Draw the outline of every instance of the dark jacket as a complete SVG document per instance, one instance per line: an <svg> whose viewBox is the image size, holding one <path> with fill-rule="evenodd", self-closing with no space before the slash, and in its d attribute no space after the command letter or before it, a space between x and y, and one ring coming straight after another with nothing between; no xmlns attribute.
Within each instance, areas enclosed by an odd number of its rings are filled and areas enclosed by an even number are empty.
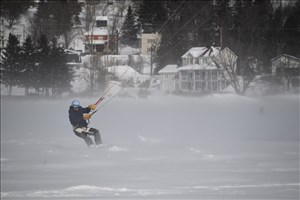
<svg viewBox="0 0 300 200"><path fill-rule="evenodd" d="M83 115L84 113L88 113L92 110L91 109L87 107L85 108L79 107L78 111L75 111L73 107L71 106L70 105L69 112L69 117L70 121L74 128L76 127L77 128L85 127L89 124L83 119Z"/></svg>

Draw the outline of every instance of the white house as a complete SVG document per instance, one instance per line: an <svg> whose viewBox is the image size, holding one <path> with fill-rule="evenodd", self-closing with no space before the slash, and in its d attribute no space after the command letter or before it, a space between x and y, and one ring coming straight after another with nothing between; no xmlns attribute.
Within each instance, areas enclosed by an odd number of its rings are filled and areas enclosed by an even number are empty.
<svg viewBox="0 0 300 200"><path fill-rule="evenodd" d="M177 89L178 89L177 81L178 77L178 65L168 65L166 66L158 72L159 76L160 85L160 89L163 91L171 91L171 92L176 90Z"/></svg>
<svg viewBox="0 0 300 200"><path fill-rule="evenodd" d="M109 51L108 46L109 37L109 33L107 25L107 17L105 16L97 16L96 19L96 26L94 27L89 31L84 33L85 39L85 51L90 53L91 51L96 52L107 52Z"/></svg>
<svg viewBox="0 0 300 200"><path fill-rule="evenodd" d="M298 69L299 71L300 65L300 58L295 57L290 55L284 54L283 54L271 59L272 67L272 75L277 75L281 73L283 69Z"/></svg>
<svg viewBox="0 0 300 200"><path fill-rule="evenodd" d="M271 59L272 67L272 75L281 76L283 79L287 90L292 87L300 87L300 58L285 54L283 54Z"/></svg>
<svg viewBox="0 0 300 200"><path fill-rule="evenodd" d="M177 65L168 65L166 66L158 72L159 76L161 90L166 91L173 91L178 90L192 92L219 92L223 90L227 85L226 79L224 75L224 65L229 65L231 61L229 62L232 58L234 65L233 70L237 69L236 68L236 63L237 57L229 48L225 48L222 50L218 47L193 47L182 56L182 66L178 67Z"/></svg>
<svg viewBox="0 0 300 200"><path fill-rule="evenodd" d="M193 47L182 56L182 60L183 66L178 69L178 79L179 89L183 91L206 92L218 92L222 90L226 85L226 81L223 75L223 69L219 68L215 63L215 59L220 53L220 47Z"/></svg>

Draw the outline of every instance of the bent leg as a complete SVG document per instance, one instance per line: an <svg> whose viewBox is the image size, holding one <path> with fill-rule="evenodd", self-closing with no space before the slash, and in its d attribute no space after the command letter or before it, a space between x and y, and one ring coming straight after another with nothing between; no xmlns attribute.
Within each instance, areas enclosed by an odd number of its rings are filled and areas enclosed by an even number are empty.
<svg viewBox="0 0 300 200"><path fill-rule="evenodd" d="M89 147L94 144L92 140L88 135L88 132L82 131L84 130L77 128L79 129L75 129L74 132L77 136L83 139L84 139L84 140L88 147Z"/></svg>
<svg viewBox="0 0 300 200"><path fill-rule="evenodd" d="M98 130L94 128L90 128L89 130L89 134L92 135L94 135L95 144L97 145L102 144L102 141L101 136L99 130Z"/></svg>

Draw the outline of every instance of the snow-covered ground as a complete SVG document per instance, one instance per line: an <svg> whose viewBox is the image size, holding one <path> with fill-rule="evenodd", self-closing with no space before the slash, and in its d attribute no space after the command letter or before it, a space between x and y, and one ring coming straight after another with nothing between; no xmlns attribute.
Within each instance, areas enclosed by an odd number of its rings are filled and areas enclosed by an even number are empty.
<svg viewBox="0 0 300 200"><path fill-rule="evenodd" d="M135 98L116 98L104 106L91 120L91 125L100 130L104 142L113 146L100 149L88 149L82 140L74 135L68 119L68 108L72 99L50 100L38 100L2 99L1 104L1 199L152 199L299 199L299 96L277 96L255 99L228 94L191 98L171 96L163 96L156 94L145 99ZM88 105L98 99L80 99L83 105Z"/></svg>

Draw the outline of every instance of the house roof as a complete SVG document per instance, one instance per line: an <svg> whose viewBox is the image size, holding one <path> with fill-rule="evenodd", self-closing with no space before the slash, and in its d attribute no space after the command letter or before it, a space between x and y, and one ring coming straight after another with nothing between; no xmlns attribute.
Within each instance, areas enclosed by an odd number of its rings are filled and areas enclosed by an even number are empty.
<svg viewBox="0 0 300 200"><path fill-rule="evenodd" d="M223 48L225 49L220 50L220 52L227 50L229 52L233 55L233 56L238 57L234 52L227 47Z"/></svg>
<svg viewBox="0 0 300 200"><path fill-rule="evenodd" d="M108 17L106 16L96 16L96 21L99 20L103 21L107 21L108 19Z"/></svg>
<svg viewBox="0 0 300 200"><path fill-rule="evenodd" d="M184 54L181 58L186 58L190 56L194 58L203 57L215 56L215 55L219 54L220 48L218 47L214 47L210 46L212 47L207 48L209 47L194 47L192 48Z"/></svg>
<svg viewBox="0 0 300 200"><path fill-rule="evenodd" d="M172 65L166 65L163 69L159 70L158 74L159 72L159 74L168 73L174 73L178 72L178 66L174 64Z"/></svg>
<svg viewBox="0 0 300 200"><path fill-rule="evenodd" d="M282 54L276 57L271 59L271 61L273 61L281 57L288 57L298 61L300 61L300 58L296 57L286 54Z"/></svg>
<svg viewBox="0 0 300 200"><path fill-rule="evenodd" d="M202 65L196 64L192 65L188 65L178 68L178 71L189 70L212 70L217 69L217 66L213 63L209 63L211 64L200 64Z"/></svg>

